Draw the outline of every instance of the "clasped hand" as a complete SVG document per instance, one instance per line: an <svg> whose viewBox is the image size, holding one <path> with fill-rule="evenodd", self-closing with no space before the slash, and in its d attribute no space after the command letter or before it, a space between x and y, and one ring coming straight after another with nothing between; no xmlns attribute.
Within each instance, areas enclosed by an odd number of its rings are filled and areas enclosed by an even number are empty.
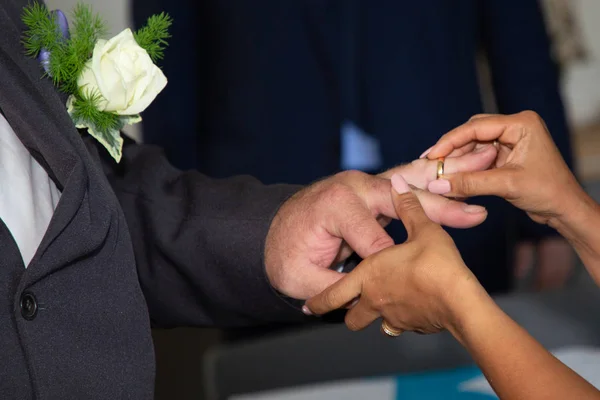
<svg viewBox="0 0 600 400"><path fill-rule="evenodd" d="M280 292L295 299L307 299L319 293L341 278L343 274L331 269L333 265L349 256L355 250L363 259L393 245L393 241L383 228L392 219L398 218L390 195L391 185L390 178L394 173L401 172L408 182L419 188L426 188L436 177L437 161L422 159L375 176L356 171L343 172L304 188L285 202L275 216L266 239L265 252L265 262L267 277L274 288ZM452 200L420 189L416 193L428 218L443 225L460 228L472 227L484 221L487 215L485 208ZM496 157L496 148L488 147L479 151L452 158L446 164L446 172L486 170Z"/></svg>
<svg viewBox="0 0 600 400"><path fill-rule="evenodd" d="M408 238L405 243L388 248L367 258L345 277L307 302L305 312L320 315L352 304L345 318L346 325L352 330L361 330L381 316L396 331L415 331L421 333L433 333L453 327L460 319L462 311L461 293L470 293L474 290L482 290L475 277L465 265L451 238L440 226L428 218L417 197L401 175L397 174L392 177L393 189L391 196L396 212L406 227Z"/></svg>
<svg viewBox="0 0 600 400"><path fill-rule="evenodd" d="M337 308L354 305L346 316L346 323L351 330L362 329L379 317L383 317L388 325L400 330L410 330L427 333L456 327L470 307L464 299L487 295L462 260L452 240L440 226L429 219L419 203L418 191L410 190L400 174L392 178L395 190L391 195L397 215L402 219L409 235L406 243L386 249L367 258L350 274L307 302L307 311L316 314L324 314ZM558 229L561 233L573 231L574 221L580 221L592 203L564 162L541 118L531 111L509 116L477 116L445 135L424 155L432 161L445 156L448 163L454 158L483 152L492 147L499 151L490 169L449 172L441 179L430 181L427 186L430 192L452 197L465 198L480 195L494 195L502 197L523 210L536 222L548 224Z"/></svg>

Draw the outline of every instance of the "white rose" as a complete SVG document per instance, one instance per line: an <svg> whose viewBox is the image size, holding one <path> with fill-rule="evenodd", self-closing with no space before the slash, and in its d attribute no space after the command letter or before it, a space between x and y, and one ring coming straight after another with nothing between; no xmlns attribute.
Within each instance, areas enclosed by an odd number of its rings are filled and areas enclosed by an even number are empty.
<svg viewBox="0 0 600 400"><path fill-rule="evenodd" d="M100 109L120 115L135 115L144 111L167 84L167 80L163 73L152 61L146 50L138 45L130 29L126 29L118 35L109 40L98 40L95 46L92 57L87 63L78 81L78 85L83 92L91 94L97 93L101 94Z"/></svg>

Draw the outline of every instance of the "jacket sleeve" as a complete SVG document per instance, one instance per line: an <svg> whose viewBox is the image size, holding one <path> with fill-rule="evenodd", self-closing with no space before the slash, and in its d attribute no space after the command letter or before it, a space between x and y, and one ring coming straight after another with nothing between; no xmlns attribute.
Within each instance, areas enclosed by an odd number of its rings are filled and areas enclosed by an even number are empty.
<svg viewBox="0 0 600 400"><path fill-rule="evenodd" d="M559 71L551 55L550 42L544 22L544 16L538 0L484 0L479 3L481 7L481 25L484 49L488 56L493 82L493 88L499 112L505 114L516 113L527 109L536 111L546 122L556 144L569 167L573 169L573 157L568 126L559 86ZM533 222L524 212L520 212L518 226L521 239L536 239L558 234L550 228Z"/></svg>
<svg viewBox="0 0 600 400"><path fill-rule="evenodd" d="M196 171L182 172L171 166L159 148L152 146L138 145L128 140L121 163L116 164L103 149L88 143L102 160L104 169L125 214L134 248L139 278L148 306L153 325L162 327L185 326L210 326L229 327L257 325L270 322L293 322L305 319L299 307L276 292L271 286L266 275L263 258L266 236L273 218L282 203L300 188L292 185L264 185L252 178L243 176L220 180L211 179Z"/></svg>

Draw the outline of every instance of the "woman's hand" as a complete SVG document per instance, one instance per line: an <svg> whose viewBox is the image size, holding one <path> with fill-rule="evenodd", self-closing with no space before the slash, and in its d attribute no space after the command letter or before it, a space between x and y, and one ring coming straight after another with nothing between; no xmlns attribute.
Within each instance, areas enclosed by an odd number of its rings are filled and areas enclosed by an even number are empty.
<svg viewBox="0 0 600 400"><path fill-rule="evenodd" d="M466 154L484 143L490 144L496 140L498 144L498 156L493 169L482 172L465 172L444 175L444 179L440 179L429 184L428 188L431 192L448 196L465 197L480 195L494 195L502 197L527 212L532 219L540 223L552 223L587 197L574 176L568 168L552 140L543 120L535 112L527 111L518 114L506 116L498 115L482 115L473 117L470 121L444 135L427 154L428 159Z"/></svg>
<svg viewBox="0 0 600 400"><path fill-rule="evenodd" d="M307 302L305 313L322 314L351 304L346 317L346 324L352 330L362 329L382 315L389 331L397 335L404 331L414 331L422 333L434 333L447 328L467 350L481 369L500 398L507 399L600 399L600 392L553 356L510 318L494 303L464 264L450 237L426 216L417 198L401 175L393 175L392 180L392 196L396 212L406 226L409 236L407 243L385 249L364 260L357 268L333 285Z"/></svg>
<svg viewBox="0 0 600 400"><path fill-rule="evenodd" d="M307 302L305 312L321 314L343 307L358 299L346 316L346 324L351 331L363 329L382 315L386 323L397 330L431 333L450 328L459 322L463 314L473 302L471 294L487 296L473 274L465 265L451 238L442 228L427 217L418 199L401 175L397 174L392 177L392 197L396 212L407 228L408 238L406 243L385 249L367 258L345 277Z"/></svg>

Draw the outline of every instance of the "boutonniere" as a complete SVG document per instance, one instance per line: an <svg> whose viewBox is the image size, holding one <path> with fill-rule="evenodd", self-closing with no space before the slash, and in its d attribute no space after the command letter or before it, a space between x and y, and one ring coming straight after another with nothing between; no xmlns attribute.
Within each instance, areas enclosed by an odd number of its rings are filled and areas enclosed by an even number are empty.
<svg viewBox="0 0 600 400"><path fill-rule="evenodd" d="M172 22L171 18L164 13L150 17L146 26L134 33L128 28L109 40L104 39L106 28L104 21L87 6L79 4L75 7L72 18L72 29L69 30L67 19L61 11L50 11L44 6L35 2L24 9L23 20L27 28L23 40L27 56L38 58L47 75L60 90L68 94L67 110L77 128L84 128L103 145L117 162L121 160L123 140L119 131L126 125L141 122L140 113L146 109L167 84L167 80L160 68L155 63L162 58L169 36L168 30Z"/></svg>

